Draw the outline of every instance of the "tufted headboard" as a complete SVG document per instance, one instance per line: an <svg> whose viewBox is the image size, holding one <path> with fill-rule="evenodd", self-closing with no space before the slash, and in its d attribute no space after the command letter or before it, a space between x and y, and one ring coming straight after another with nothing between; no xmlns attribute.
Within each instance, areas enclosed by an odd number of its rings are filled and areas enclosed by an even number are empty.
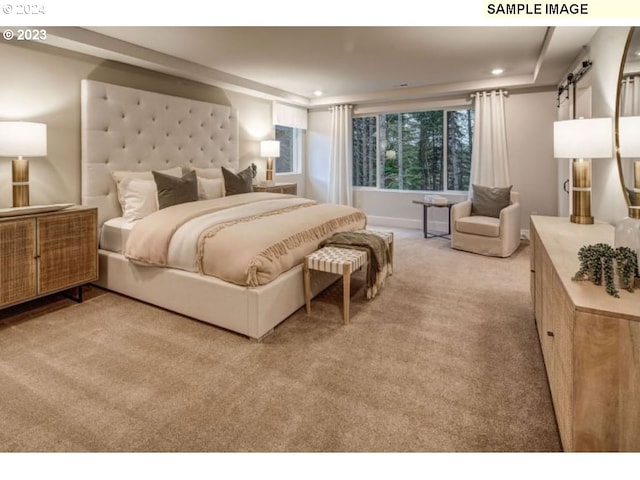
<svg viewBox="0 0 640 480"><path fill-rule="evenodd" d="M98 223L100 227L108 219L122 215L115 184L110 172L118 170L145 171L165 169L178 166L205 168L224 166L237 171L239 166L238 145L238 120L235 108L88 80L81 80L81 108L82 204L98 207Z"/></svg>

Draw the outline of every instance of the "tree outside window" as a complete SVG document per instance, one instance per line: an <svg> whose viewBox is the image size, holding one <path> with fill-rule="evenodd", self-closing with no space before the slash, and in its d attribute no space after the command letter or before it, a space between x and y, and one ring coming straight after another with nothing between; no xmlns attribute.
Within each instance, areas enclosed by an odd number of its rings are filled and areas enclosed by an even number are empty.
<svg viewBox="0 0 640 480"><path fill-rule="evenodd" d="M471 148L473 125L473 110L435 110L431 111L385 114L374 117L356 117L353 121L353 185L395 190L441 191L468 191L471 162Z"/></svg>

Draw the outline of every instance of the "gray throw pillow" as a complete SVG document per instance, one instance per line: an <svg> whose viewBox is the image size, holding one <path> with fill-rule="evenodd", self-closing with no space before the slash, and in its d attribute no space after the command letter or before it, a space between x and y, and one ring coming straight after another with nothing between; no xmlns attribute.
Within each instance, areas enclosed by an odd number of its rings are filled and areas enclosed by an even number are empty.
<svg viewBox="0 0 640 480"><path fill-rule="evenodd" d="M510 204L510 193L513 186L505 187L488 187L472 184L473 190L471 212L471 216L485 216L499 218L501 210Z"/></svg>
<svg viewBox="0 0 640 480"><path fill-rule="evenodd" d="M158 207L161 209L174 205L198 200L197 179L196 172L192 171L185 174L181 178L160 173L156 171L152 172L157 189L158 201Z"/></svg>
<svg viewBox="0 0 640 480"><path fill-rule="evenodd" d="M226 167L221 167L224 180L225 195L227 196L237 194L248 193L253 192L252 182L253 178L252 172L250 166L236 174L225 168Z"/></svg>

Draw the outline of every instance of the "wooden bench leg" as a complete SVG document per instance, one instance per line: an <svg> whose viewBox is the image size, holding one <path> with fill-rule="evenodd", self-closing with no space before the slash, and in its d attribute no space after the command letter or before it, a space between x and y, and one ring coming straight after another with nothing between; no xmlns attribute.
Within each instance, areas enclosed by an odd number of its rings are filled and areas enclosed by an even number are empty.
<svg viewBox="0 0 640 480"><path fill-rule="evenodd" d="M390 271L389 276L393 275L394 257L394 239L392 236L389 246L389 259Z"/></svg>
<svg viewBox="0 0 640 480"><path fill-rule="evenodd" d="M351 269L351 264L347 263L343 265L343 320L345 325L349 323L350 303L350 291Z"/></svg>
<svg viewBox="0 0 640 480"><path fill-rule="evenodd" d="M303 268L304 286L305 308L306 313L310 315L311 288L310 287L310 274L308 262L308 259L305 258Z"/></svg>

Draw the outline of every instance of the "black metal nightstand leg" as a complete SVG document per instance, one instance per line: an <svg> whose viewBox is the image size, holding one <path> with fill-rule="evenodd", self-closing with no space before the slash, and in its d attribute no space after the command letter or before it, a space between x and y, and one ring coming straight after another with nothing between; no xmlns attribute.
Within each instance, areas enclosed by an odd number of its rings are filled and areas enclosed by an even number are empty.
<svg viewBox="0 0 640 480"><path fill-rule="evenodd" d="M73 288L77 291L75 296L70 293L69 292L74 289L67 290L62 292L62 295L73 300L78 303L82 303L83 299L83 291L82 285Z"/></svg>

